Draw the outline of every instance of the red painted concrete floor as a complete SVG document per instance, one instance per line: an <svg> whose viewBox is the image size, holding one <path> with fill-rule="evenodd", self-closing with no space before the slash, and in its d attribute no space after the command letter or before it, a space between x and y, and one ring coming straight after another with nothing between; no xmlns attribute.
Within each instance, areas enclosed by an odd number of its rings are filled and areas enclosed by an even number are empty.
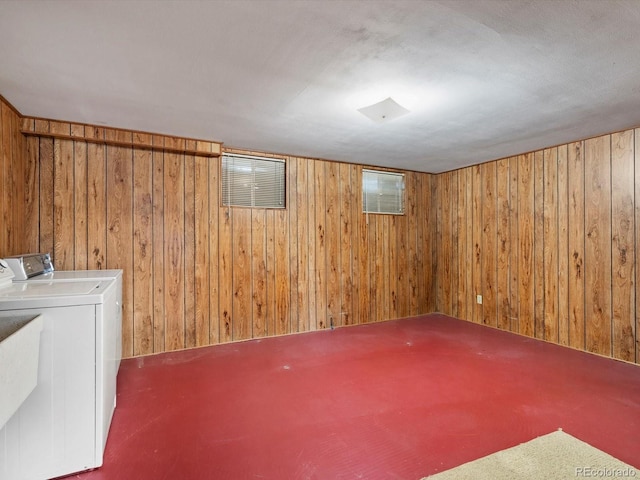
<svg viewBox="0 0 640 480"><path fill-rule="evenodd" d="M640 468L640 367L610 360L439 315L197 349L123 361L119 376L118 401L102 468L72 477L84 480L299 479L417 479L518 444L560 428L634 466Z"/></svg>

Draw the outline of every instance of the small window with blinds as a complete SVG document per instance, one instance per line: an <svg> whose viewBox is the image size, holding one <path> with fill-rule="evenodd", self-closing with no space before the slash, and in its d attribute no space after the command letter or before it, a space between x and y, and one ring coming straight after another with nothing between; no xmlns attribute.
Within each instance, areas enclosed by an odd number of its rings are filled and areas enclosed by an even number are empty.
<svg viewBox="0 0 640 480"><path fill-rule="evenodd" d="M362 183L363 191L363 212L367 213L404 215L404 193L405 187L404 174L398 173L363 169L363 179Z"/></svg>
<svg viewBox="0 0 640 480"><path fill-rule="evenodd" d="M282 209L286 208L285 203L285 161L280 159L232 154L224 154L222 158L222 205L227 206L233 206L257 208Z"/></svg>

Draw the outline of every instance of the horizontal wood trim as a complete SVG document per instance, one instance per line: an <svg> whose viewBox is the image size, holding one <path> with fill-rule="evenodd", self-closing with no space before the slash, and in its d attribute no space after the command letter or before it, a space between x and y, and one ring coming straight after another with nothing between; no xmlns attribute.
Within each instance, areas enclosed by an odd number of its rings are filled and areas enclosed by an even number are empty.
<svg viewBox="0 0 640 480"><path fill-rule="evenodd" d="M210 151L169 146L165 145L157 145L144 143L135 140L140 136L132 136L133 140L129 141L110 140L103 138L98 138L75 136L70 134L66 134L46 132L39 132L22 129L20 131L23 135L28 136L40 137L61 140L83 141L91 143L118 147L133 148L148 150L160 150L169 153L175 153L198 156L211 157L219 157L221 154L219 148L214 151Z"/></svg>

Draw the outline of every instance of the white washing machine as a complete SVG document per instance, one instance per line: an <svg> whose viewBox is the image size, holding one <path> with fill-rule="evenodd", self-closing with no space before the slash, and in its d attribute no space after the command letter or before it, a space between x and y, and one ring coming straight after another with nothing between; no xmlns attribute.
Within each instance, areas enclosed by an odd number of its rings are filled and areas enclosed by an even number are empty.
<svg viewBox="0 0 640 480"><path fill-rule="evenodd" d="M116 320L116 352L117 370L119 370L122 357L122 281L123 271L119 269L91 270L55 270L49 253L34 253L5 257L6 261L14 273L14 282L58 282L96 280L115 280L117 284L116 289L117 293L116 300L118 316Z"/></svg>
<svg viewBox="0 0 640 480"><path fill-rule="evenodd" d="M18 315L39 315L43 318L38 367L38 381L34 390L0 431L0 479L23 480L47 479L101 466L108 432L115 406L117 363L116 342L117 294L117 281L113 279L102 280L54 281L11 283L13 271L0 265L0 320Z"/></svg>

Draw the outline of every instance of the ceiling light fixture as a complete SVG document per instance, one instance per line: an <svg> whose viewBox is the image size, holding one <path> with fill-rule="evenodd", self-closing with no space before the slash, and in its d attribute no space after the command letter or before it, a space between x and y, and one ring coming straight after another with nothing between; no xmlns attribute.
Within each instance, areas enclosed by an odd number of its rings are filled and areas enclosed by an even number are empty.
<svg viewBox="0 0 640 480"><path fill-rule="evenodd" d="M385 123L410 113L410 111L397 103L390 97L386 98L386 99L374 104L358 109L358 111L376 123Z"/></svg>

